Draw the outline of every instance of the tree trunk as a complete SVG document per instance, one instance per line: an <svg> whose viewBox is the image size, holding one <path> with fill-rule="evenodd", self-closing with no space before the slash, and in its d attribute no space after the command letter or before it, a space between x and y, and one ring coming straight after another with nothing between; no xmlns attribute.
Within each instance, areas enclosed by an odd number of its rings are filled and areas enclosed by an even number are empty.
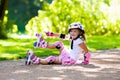
<svg viewBox="0 0 120 80"><path fill-rule="evenodd" d="M0 39L7 38L7 36L5 32L5 26L3 25L4 21L3 21L5 13L6 7L7 9L8 1L9 0L0 0Z"/></svg>

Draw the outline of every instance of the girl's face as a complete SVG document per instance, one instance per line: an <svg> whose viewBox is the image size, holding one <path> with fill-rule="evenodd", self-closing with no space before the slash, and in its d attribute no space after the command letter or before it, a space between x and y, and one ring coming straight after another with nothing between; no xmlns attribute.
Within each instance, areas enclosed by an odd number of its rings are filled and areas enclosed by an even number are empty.
<svg viewBox="0 0 120 80"><path fill-rule="evenodd" d="M76 39L78 36L79 34L80 36L80 31L77 29L71 29L70 31L70 35L72 39Z"/></svg>

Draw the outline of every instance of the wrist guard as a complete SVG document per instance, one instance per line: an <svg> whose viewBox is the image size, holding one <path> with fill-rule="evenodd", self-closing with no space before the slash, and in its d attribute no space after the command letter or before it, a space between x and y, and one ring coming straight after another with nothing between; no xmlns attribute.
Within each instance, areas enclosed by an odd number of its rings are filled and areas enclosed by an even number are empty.
<svg viewBox="0 0 120 80"><path fill-rule="evenodd" d="M62 39L65 39L65 34L60 34L60 38Z"/></svg>
<svg viewBox="0 0 120 80"><path fill-rule="evenodd" d="M45 32L47 36L54 36L54 33L52 32Z"/></svg>
<svg viewBox="0 0 120 80"><path fill-rule="evenodd" d="M89 53L85 53L84 56L84 61L83 59L82 64L89 64L91 56L91 54Z"/></svg>

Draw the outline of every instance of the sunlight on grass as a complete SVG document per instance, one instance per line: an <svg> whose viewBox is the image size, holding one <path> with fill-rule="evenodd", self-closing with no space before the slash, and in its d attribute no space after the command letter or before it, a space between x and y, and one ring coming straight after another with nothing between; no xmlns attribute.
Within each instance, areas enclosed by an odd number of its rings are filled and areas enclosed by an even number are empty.
<svg viewBox="0 0 120 80"><path fill-rule="evenodd" d="M102 50L114 48L120 48L120 41L119 43L120 39L119 36L107 36L109 37L101 36L95 36L91 37L87 37L87 42L86 42L89 48L93 50Z"/></svg>
<svg viewBox="0 0 120 80"><path fill-rule="evenodd" d="M4 46L24 46L30 44L26 42L27 43L15 42L2 42L1 45Z"/></svg>
<svg viewBox="0 0 120 80"><path fill-rule="evenodd" d="M2 54L0 54L0 58L8 60L11 59L18 59L18 56L20 55L16 54L4 53Z"/></svg>
<svg viewBox="0 0 120 80"><path fill-rule="evenodd" d="M10 37L16 39L14 38L21 39L31 39L32 37L28 35L23 34L17 35L19 34L11 34Z"/></svg>
<svg viewBox="0 0 120 80"><path fill-rule="evenodd" d="M26 57L26 53L28 49L32 49L31 50L33 49L33 44L35 40L36 39L8 39L6 40L0 40L0 60L4 60L15 59L25 58ZM102 36L88 36L87 39L86 44L89 50L92 51L100 50L109 49L116 48L120 48L120 41L119 43L120 39L119 36L110 36L106 37ZM51 49L41 48L43 49L38 48L34 50L35 55L39 56L40 57L54 55L59 55L59 51L56 49ZM53 43L60 40L61 39L56 38L58 39L54 38L46 38L45 40L51 43ZM69 48L70 48L70 46L69 41L65 40L63 42L66 47Z"/></svg>

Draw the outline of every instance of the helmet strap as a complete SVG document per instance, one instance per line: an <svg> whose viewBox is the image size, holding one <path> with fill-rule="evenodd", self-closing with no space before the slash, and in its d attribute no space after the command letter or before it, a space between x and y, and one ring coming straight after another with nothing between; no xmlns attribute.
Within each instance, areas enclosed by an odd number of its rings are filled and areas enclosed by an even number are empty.
<svg viewBox="0 0 120 80"><path fill-rule="evenodd" d="M71 49L73 49L73 41L72 39L71 45Z"/></svg>
<svg viewBox="0 0 120 80"><path fill-rule="evenodd" d="M79 34L76 38L71 41L71 49L73 49L73 46L74 42L73 44L74 40L75 40L81 37L80 36Z"/></svg>

